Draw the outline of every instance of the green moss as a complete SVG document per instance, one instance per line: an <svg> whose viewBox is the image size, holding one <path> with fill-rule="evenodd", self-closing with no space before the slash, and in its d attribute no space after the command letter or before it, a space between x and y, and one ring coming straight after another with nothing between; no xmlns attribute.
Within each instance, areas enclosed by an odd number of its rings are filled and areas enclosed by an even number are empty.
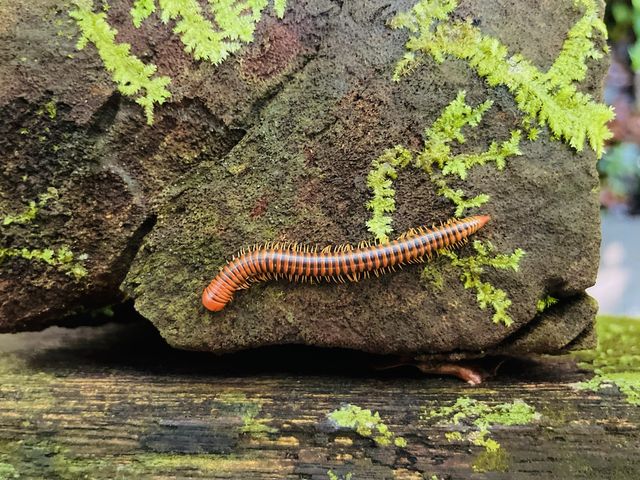
<svg viewBox="0 0 640 480"><path fill-rule="evenodd" d="M473 244L476 254L472 256L462 257L452 250L443 249L438 253L450 259L452 265L460 270L460 277L465 289L475 289L477 301L481 309L492 308L494 312L492 319L494 323L502 323L506 326L512 325L513 321L507 311L511 304L506 292L482 280L481 276L484 272L486 267L497 269L518 271L520 262L525 253L522 249L517 249L511 254L495 254L493 245L489 242L484 242L476 240Z"/></svg>
<svg viewBox="0 0 640 480"><path fill-rule="evenodd" d="M348 473L343 476L337 474L331 470L330 469L327 473L329 480L351 480L353 475L352 473Z"/></svg>
<svg viewBox="0 0 640 480"><path fill-rule="evenodd" d="M595 377L588 381L577 384L577 388L596 391L608 386L616 386L631 405L640 405L640 320L629 318L609 316L599 316L596 322L596 327L598 342L595 349L577 352L573 354L581 361L580 366L596 373Z"/></svg>
<svg viewBox="0 0 640 480"><path fill-rule="evenodd" d="M250 400L242 393L229 392L221 395L216 398L216 403L224 407L217 410L224 410L225 414L237 416L242 419L243 424L240 428L240 433L246 434L256 438L262 438L272 433L277 433L277 429L267 425L272 419L268 417L258 418L262 410L262 403Z"/></svg>
<svg viewBox="0 0 640 480"><path fill-rule="evenodd" d="M472 464L472 470L479 473L488 472L507 472L509 468L509 454L502 448L497 449L499 450L493 451L484 450L476 457Z"/></svg>
<svg viewBox="0 0 640 480"><path fill-rule="evenodd" d="M558 303L558 299L552 296L548 295L538 300L538 301L536 305L536 309L538 313L542 313L543 312L552 306Z"/></svg>
<svg viewBox="0 0 640 480"><path fill-rule="evenodd" d="M268 4L268 0L248 0L244 1L228 0L220 0L210 1L210 6L217 28L203 16L201 7L197 0L159 0L162 21L166 23L170 20L176 21L174 32L180 36L186 51L190 53L198 60L206 60L217 65L225 60L230 54L240 49L243 43L252 42L256 25L262 16L262 12ZM284 9L282 2L277 2L277 12L283 13Z"/></svg>
<svg viewBox="0 0 640 480"><path fill-rule="evenodd" d="M49 201L58 199L58 193L57 189L53 187L49 187L46 192L38 195L38 201L30 201L28 207L20 213L14 214L8 214L3 217L2 222L3 227L13 224L24 224L32 222L36 217L39 209L44 207Z"/></svg>
<svg viewBox="0 0 640 480"><path fill-rule="evenodd" d="M19 478L19 475L14 466L8 463L0 462L0 480L7 480L17 478Z"/></svg>
<svg viewBox="0 0 640 480"><path fill-rule="evenodd" d="M381 242L387 241L392 229L392 214L395 210L393 182L398 176L398 171L410 165L426 173L437 188L438 193L456 205L455 216L460 217L469 209L477 207L489 201L489 196L483 193L469 198L461 188L453 189L448 182L452 175L464 181L473 167L493 162L499 171L505 168L507 158L521 154L519 147L521 131L511 131L510 139L499 143L494 141L486 151L478 153L465 153L452 155L451 143L465 144L466 139L462 129L467 126L476 127L492 104L489 100L474 108L465 102L466 93L460 90L455 98L425 132L423 150L413 153L401 145L387 150L382 155L374 160L367 181L373 197L366 206L374 213L366 224L370 232ZM493 254L494 248L490 243L474 242L475 256L462 258L452 251L446 249L441 251L459 271L464 287L475 289L479 307L484 309L490 306L494 311L493 322L509 325L513 322L507 311L511 303L504 291L480 279L486 267L517 270L524 251L518 249L511 254ZM443 288L444 278L434 265L426 265L420 279L429 281L437 288Z"/></svg>
<svg viewBox="0 0 640 480"><path fill-rule="evenodd" d="M286 8L286 0L274 0L274 13L275 11L277 17L281 19L285 16L284 15Z"/></svg>
<svg viewBox="0 0 640 480"><path fill-rule="evenodd" d="M42 262L54 267L69 276L73 277L76 281L81 279L87 275L87 271L83 264L87 257L85 253L76 258L71 250L65 245L54 250L50 248L40 249L16 248L8 248L0 247L0 264L7 258L20 258L31 261Z"/></svg>
<svg viewBox="0 0 640 480"><path fill-rule="evenodd" d="M372 166L367 178L367 184L372 192L373 197L366 206L373 212L371 219L366 222L368 230L381 242L388 241L388 236L393 230L391 226L392 218L389 214L395 212L395 191L392 187L392 181L397 178L398 170L407 166L412 160L412 154L401 145L385 151L382 155L373 161Z"/></svg>
<svg viewBox="0 0 640 480"><path fill-rule="evenodd" d="M352 430L364 437L370 438L379 446L388 446L392 444L403 449L408 444L403 437L396 436L390 430L382 421L378 412L374 412L367 410L355 405L347 404L339 409L335 410L328 414L327 418L338 427Z"/></svg>
<svg viewBox="0 0 640 480"><path fill-rule="evenodd" d="M110 73L119 90L123 95L133 97L137 103L143 107L148 124L152 124L154 117L153 113L154 105L163 103L172 95L166 88L171 80L166 76L155 76L157 68L154 64L146 64L130 52L131 45L124 43L117 43L115 39L117 31L109 25L104 12L98 13L93 11L93 2L89 0L75 0L76 9L70 12L70 16L75 19L81 32L81 37L77 45L77 49L84 49L88 43L94 44L105 66L106 70Z"/></svg>
<svg viewBox="0 0 640 480"><path fill-rule="evenodd" d="M51 120L55 119L57 115L57 107L55 99L52 99L46 103L36 112L38 115L42 115L46 114Z"/></svg>
<svg viewBox="0 0 640 480"><path fill-rule="evenodd" d="M66 448L52 440L35 442L31 441L10 442L0 441L0 465L11 465L17 476L2 477L2 470L0 470L0 479L25 478L39 478L69 480L92 478L108 478L116 480L128 480L136 478L175 476L189 476L195 471L208 477L218 475L222 472L236 472L249 470L255 463L255 458L247 456L204 454L147 453L133 455L122 455L99 458L78 454L76 449Z"/></svg>
<svg viewBox="0 0 640 480"><path fill-rule="evenodd" d="M64 245L56 249L49 248L4 247L0 246L0 263L9 258L20 258L31 261L41 262L54 267L77 280L86 276L87 272L84 266L84 261L88 258L84 253L76 258L68 247ZM37 216L40 209L46 206L48 202L59 198L57 189L53 187L49 187L46 192L39 195L37 201L30 201L26 209L19 213L15 214L7 214L2 217L1 227L7 228L11 225L25 225L31 223Z"/></svg>
<svg viewBox="0 0 640 480"><path fill-rule="evenodd" d="M134 26L140 27L143 21L156 11L156 7L155 0L136 0L131 8L130 12Z"/></svg>
<svg viewBox="0 0 640 480"><path fill-rule="evenodd" d="M430 410L424 409L420 417L422 421L429 422L435 419L442 419L441 425L457 425L461 431L447 432L445 436L449 442L460 441L467 441L484 449L483 453L475 461L473 467L475 471L506 471L508 467L508 459L507 455L496 440L492 438L491 429L495 426L527 425L537 421L540 417L533 407L519 400L513 402L493 405L467 397L459 397L454 405Z"/></svg>
<svg viewBox="0 0 640 480"><path fill-rule="evenodd" d="M595 102L591 96L577 90L576 83L585 79L587 70L586 60L602 58L602 52L595 47L594 38L600 36L606 38L606 28L601 20L596 2L592 0L578 0L573 3L584 8L584 15L570 30L559 55L551 67L544 73L520 54L509 55L507 47L494 38L485 34L469 20L464 20L452 14L458 5L457 0L419 0L411 10L397 15L390 24L394 28L406 28L412 34L406 44L407 51L396 67L394 77L396 81L413 70L427 55L442 63L449 57L463 60L492 86L505 86L514 96L518 108L525 114L524 125L531 129L536 122L541 125L547 125L555 137L564 140L579 152L587 140L599 157L603 153L604 142L612 136L606 125L613 117L613 110L606 105ZM535 129L528 137L536 138L538 133Z"/></svg>

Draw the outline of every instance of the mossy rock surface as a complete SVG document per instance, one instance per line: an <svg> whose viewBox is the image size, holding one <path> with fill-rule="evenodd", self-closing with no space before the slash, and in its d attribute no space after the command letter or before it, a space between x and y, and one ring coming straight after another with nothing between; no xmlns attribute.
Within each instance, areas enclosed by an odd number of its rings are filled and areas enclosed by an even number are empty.
<svg viewBox="0 0 640 480"><path fill-rule="evenodd" d="M491 201L469 213L489 213L493 221L475 237L492 243L499 254L525 250L519 271L485 269L481 279L507 294L512 325L493 324L491 308L480 309L474 289L464 289L458 269L439 259L434 266L442 275L442 290L421 278L422 266L412 265L404 270L352 284L263 283L241 292L224 311L214 314L201 307L200 293L225 261L243 246L270 241L288 241L324 245L370 241L367 178L373 160L395 144L419 151L425 131L464 89L469 106L494 102L477 127L465 127L466 144L454 146L454 153L478 153L522 128L523 116L507 87L490 87L464 61L449 59L440 64L428 57L407 76L393 83L394 67L406 51L407 31L389 29L389 20L416 2L289 1L284 19L277 19L272 8L264 11L253 40L219 65L194 60L173 30L173 20L163 25L157 12L135 29L129 11L132 2L93 3L117 34L114 40L131 44L131 52L171 80L169 101L155 107L153 125L148 125L141 107L119 92L92 43L77 51L78 25L69 15L75 3L42 1L35 5L2 5L0 76L0 154L3 160L0 194L2 217L19 212L53 186L59 195L40 208L32 221L0 226L2 249L69 248L86 271L79 279L46 262L10 257L0 262L0 331L35 329L51 324L64 315L132 298L138 311L150 320L173 346L222 352L269 344L292 343L353 348L382 353L479 355L488 352L554 352L590 342L595 306L583 291L594 283L598 260L599 228L595 153L588 148L578 152L543 128L537 140L520 142L521 156L510 157L501 172L491 163L473 168L464 182L451 177L449 184L471 196L487 193ZM464 19L545 71L556 59L571 27L582 17L581 7L568 0L561 5L462 1L451 18ZM439 193L424 171L405 169L394 182L396 207L393 225L396 232L452 218L456 207ZM587 76L578 89L599 99L606 61L589 58ZM537 303L550 294L560 301L540 314ZM461 258L476 254L469 244L460 250ZM599 49L605 40L593 33Z"/></svg>
<svg viewBox="0 0 640 480"><path fill-rule="evenodd" d="M131 53L158 68L157 74L171 76L171 99L155 111L155 124L147 126L142 108L120 92L104 66L94 45L90 44L80 51L75 47L80 34L77 22L69 16L78 2L45 0L37 2L3 2L0 8L0 154L2 170L0 177L0 249L57 249L65 245L82 264L87 274L78 279L45 262L14 257L0 259L0 332L43 328L68 315L116 303L124 299L119 287L142 240L154 223L153 205L160 192L205 159L220 160L259 120L260 107L302 66L316 49L317 35L325 21L321 7L310 12L302 8L280 22L268 9L258 27L253 44L220 66L194 61L172 30L154 14L136 30L129 15L130 1L93 2L95 13L105 13L107 22L118 31L114 41L130 43ZM19 214L50 187L56 188L59 197L40 208L30 223L2 225L5 216Z"/></svg>
<svg viewBox="0 0 640 480"><path fill-rule="evenodd" d="M508 309L513 325L493 324L491 309L480 309L473 289L464 289L457 270L444 261L436 264L444 279L442 290L420 280L422 267L413 265L394 273L351 284L306 284L275 281L252 286L218 314L201 307L201 292L229 257L244 246L269 241L289 241L324 245L357 242L373 239L364 222L371 216L366 206L371 197L366 182L372 161L388 148L398 144L420 150L424 132L462 89L469 105L476 106L488 99L494 103L477 128L465 128L466 142L458 152L480 152L492 142L508 140L511 131L521 128L523 117L506 87L490 87L463 61L450 59L440 64L428 58L401 82L391 82L394 66L405 50L407 31L388 29L388 21L398 12L410 9L413 2L359 2L327 4L317 52L262 108L259 119L226 155L205 160L166 190L157 212L157 222L146 238L123 285L139 312L151 320L171 344L182 348L223 352L269 344L290 343L346 347L381 353L408 353L476 355L488 352L554 352L590 342L596 306L583 291L594 283L598 263L599 225L595 153L589 149L579 152L555 138L543 127L537 140L521 142L522 155L510 158L503 172L490 165L473 168L465 182L451 182L471 195L488 194L492 200L475 211L492 215L492 221L476 237L491 242L499 252L526 251L518 272L487 268L482 279L505 291L512 303ZM491 1L461 3L454 15L471 21L515 52L521 52L543 71L553 63L569 30L582 14L570 1L566 5L520 2L499 9ZM393 226L397 232L451 218L456 208L439 194L424 172L406 169L394 183L397 207ZM607 61L589 61L587 78L579 89L598 98ZM537 301L549 294L560 301L540 314ZM475 254L469 244L460 251L461 257ZM291 2L293 12L305 9L305 3Z"/></svg>

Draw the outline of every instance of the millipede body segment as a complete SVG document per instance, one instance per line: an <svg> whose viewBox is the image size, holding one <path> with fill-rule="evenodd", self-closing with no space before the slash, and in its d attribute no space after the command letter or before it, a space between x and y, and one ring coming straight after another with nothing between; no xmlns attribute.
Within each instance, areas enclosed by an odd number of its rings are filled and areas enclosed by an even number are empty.
<svg viewBox="0 0 640 480"><path fill-rule="evenodd" d="M256 246L242 251L223 267L220 272L204 290L202 298L203 306L212 311L221 311L232 299L235 291L247 288L254 282L283 277L293 281L310 280L356 281L372 273L378 275L403 264L420 262L436 253L439 249L456 246L463 242L491 219L488 215L479 215L457 220L451 220L441 226L423 227L407 231L397 239L388 242L372 244L362 243L356 247L349 245L330 246L322 249L294 244L281 244L275 243Z"/></svg>

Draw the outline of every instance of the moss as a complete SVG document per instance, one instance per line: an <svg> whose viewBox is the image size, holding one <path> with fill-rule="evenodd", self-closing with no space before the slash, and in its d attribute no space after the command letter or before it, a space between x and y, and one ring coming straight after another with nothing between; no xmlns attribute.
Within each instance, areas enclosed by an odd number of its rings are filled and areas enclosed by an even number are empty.
<svg viewBox="0 0 640 480"><path fill-rule="evenodd" d="M21 258L30 261L40 262L54 267L77 280L83 278L87 273L84 263L87 257L84 253L76 257L68 246L63 245L57 248L42 248L10 247L0 246L0 263L9 258ZM30 201L27 207L21 212L14 214L7 214L2 217L1 227L6 228L12 225L24 225L29 224L35 220L41 208L45 207L49 201L59 199L57 188L49 187L46 192L39 195L37 201Z"/></svg>
<svg viewBox="0 0 640 480"><path fill-rule="evenodd" d="M146 453L134 455L110 456L104 459L80 455L70 448L66 448L58 444L54 440L44 441L0 442L0 465L11 465L18 476L8 478L55 478L63 480L70 480L90 478L111 478L119 480L127 480L149 475L158 476L170 475L174 476L184 470L186 474L197 471L210 476L223 472L244 473L255 464L255 459L247 456L199 454Z"/></svg>
<svg viewBox="0 0 640 480"><path fill-rule="evenodd" d="M573 2L584 9L584 15L569 31L560 53L551 67L544 73L520 54L509 55L507 47L494 38L485 34L469 20L464 20L452 14L458 5L457 0L420 0L410 11L399 14L391 22L391 27L408 29L411 35L406 44L407 51L396 67L394 77L396 81L413 70L423 59L425 54L442 63L448 57L463 60L493 87L501 85L507 87L514 96L517 106L525 114L524 123L527 128L534 128L534 124L547 125L555 137L565 141L578 151L582 150L586 140L600 157L605 141L612 136L606 125L613 117L613 110L606 105L595 102L591 96L577 90L576 83L585 79L587 70L586 60L602 58L603 52L595 47L595 39L598 35L606 39L606 28L601 19L595 0L577 0ZM535 129L528 137L535 139L538 133Z"/></svg>
<svg viewBox="0 0 640 480"><path fill-rule="evenodd" d="M242 393L229 392L221 395L216 398L216 403L223 405L225 413L239 416L242 420L243 424L240 428L240 432L251 436L255 438L261 438L265 437L269 434L276 433L277 429L266 424L272 421L270 417L258 418L262 410L262 403L250 400Z"/></svg>
<svg viewBox="0 0 640 480"><path fill-rule="evenodd" d="M55 250L50 248L40 249L16 248L8 248L0 247L0 263L6 258L20 258L31 261L42 262L54 267L77 280L81 279L87 275L87 271L83 264L87 257L85 254L79 256L76 262L74 260L75 256L71 250L66 246L62 246Z"/></svg>
<svg viewBox="0 0 640 480"><path fill-rule="evenodd" d="M391 232L392 214L395 210L394 192L391 182L397 178L398 171L410 165L425 172L438 190L439 194L451 201L455 206L455 216L460 217L468 210L480 206L489 200L489 195L481 194L470 198L460 189L451 188L448 177L456 176L462 180L466 179L471 168L493 162L498 170L505 169L507 157L521 154L519 147L521 135L520 131L512 131L510 139L499 143L494 141L486 151L478 153L466 153L455 155L451 153L451 143L464 144L466 140L462 130L465 126L477 127L484 114L492 105L492 101L487 101L474 108L466 103L466 92L460 91L455 98L429 128L425 130L423 150L414 153L400 145L386 151L373 161L372 168L368 176L367 184L373 195L366 207L373 212L372 218L366 223L369 230L379 241L386 241Z"/></svg>
<svg viewBox="0 0 640 480"><path fill-rule="evenodd" d="M536 309L538 313L542 313L543 312L552 306L558 303L558 299L552 296L548 295L546 295L546 296L540 299L536 304Z"/></svg>
<svg viewBox="0 0 640 480"><path fill-rule="evenodd" d="M379 446L388 446L392 444L398 447L403 448L407 446L406 440L402 437L396 436L390 430L382 421L378 412L373 412L355 405L347 404L339 409L335 410L328 414L328 419L338 427L352 430L364 437L370 438Z"/></svg>
<svg viewBox="0 0 640 480"><path fill-rule="evenodd" d="M367 184L372 192L373 197L366 206L373 212L372 218L366 222L367 228L381 242L388 241L388 234L393 231L391 224L393 218L387 214L395 212L395 191L392 187L392 181L397 178L398 170L407 166L412 161L412 153L403 147L398 146L385 151L381 156L375 159L367 178Z"/></svg>
<svg viewBox="0 0 640 480"><path fill-rule="evenodd" d="M353 476L353 474L349 472L344 475L339 475L332 471L334 470L328 470L327 475L329 480L351 480Z"/></svg>
<svg viewBox="0 0 640 480"><path fill-rule="evenodd" d="M595 377L588 381L577 384L577 388L596 391L608 386L616 386L631 405L640 405L640 323L638 319L610 316L599 316L596 322L596 328L598 341L595 349L575 352L575 356L581 361L580 366L596 373Z"/></svg>
<svg viewBox="0 0 640 480"><path fill-rule="evenodd" d="M521 131L512 131L510 139L499 143L494 141L485 152L453 155L451 151L452 141L463 145L466 140L463 131L464 126L478 127L483 116L492 105L489 100L476 107L469 106L465 100L465 92L461 91L426 131L423 150L415 153L399 145L387 150L373 162L367 183L374 197L366 205L374 213L366 225L379 241L387 241L392 229L392 214L395 210L395 193L391 182L397 178L398 171L410 165L425 172L437 188L439 194L451 201L456 207L455 216L462 216L466 210L477 207L489 201L489 195L481 194L469 198L461 189L453 189L448 182L448 177L455 176L462 180L466 179L469 171L473 167L493 162L499 171L505 168L507 158L521 154L519 147ZM506 292L480 279L486 267L517 270L524 251L518 248L511 254L493 254L494 248L490 243L474 242L476 255L464 258L459 257L455 252L446 249L441 251L459 271L464 287L475 289L478 303L482 310L489 306L494 310L493 321L508 326L514 323L507 311L511 303ZM434 265L428 265L423 271L421 278L430 282L437 288L443 288L443 276Z"/></svg>
<svg viewBox="0 0 640 480"><path fill-rule="evenodd" d="M472 470L479 473L490 472L507 472L509 468L509 456L505 449L501 448L495 451L482 451L475 459L472 464Z"/></svg>
<svg viewBox="0 0 640 480"><path fill-rule="evenodd" d="M504 290L498 288L487 282L483 281L481 277L487 267L497 269L518 271L520 262L525 253L522 249L516 249L511 255L501 254L494 254L494 246L489 242L484 242L476 240L473 244L476 254L472 256L462 257L452 250L443 249L438 253L450 259L452 265L460 270L460 277L465 289L475 289L477 301L481 309L492 308L494 312L492 319L495 324L502 323L506 326L510 326L514 322L508 314L508 309L511 305L511 301Z"/></svg>
<svg viewBox="0 0 640 480"><path fill-rule="evenodd" d="M130 12L134 26L140 27L143 21L156 11L156 7L155 0L136 0L131 8Z"/></svg>
<svg viewBox="0 0 640 480"><path fill-rule="evenodd" d="M0 462L0 480L7 480L15 478L19 478L19 475L14 466L8 463Z"/></svg>
<svg viewBox="0 0 640 480"><path fill-rule="evenodd" d="M36 112L38 115L42 115L46 114L51 120L55 119L57 115L57 107L55 99L52 99L46 103Z"/></svg>
<svg viewBox="0 0 640 480"><path fill-rule="evenodd" d="M495 426L527 425L536 421L541 417L533 407L520 400L492 406L484 402L467 397L459 397L454 405L431 410L424 409L420 417L422 421L430 421L436 419L444 419L444 424L459 426L463 431L446 432L445 436L448 441L468 441L477 446L483 447L484 451L475 461L473 467L477 471L506 471L508 467L508 457L498 442L492 438L491 429Z"/></svg>
<svg viewBox="0 0 640 480"><path fill-rule="evenodd" d="M156 104L163 104L171 95L167 88L171 80L166 76L155 76L157 68L154 64L146 64L130 52L131 46L126 43L117 43L115 39L117 31L108 24L105 13L94 13L93 1L89 0L75 0L76 9L70 12L70 16L75 19L82 34L77 45L77 49L84 49L88 43L94 44L108 72L112 74L113 79L121 93L126 96L134 97L136 102L143 107L148 124L152 124L154 117L153 111Z"/></svg>
<svg viewBox="0 0 640 480"><path fill-rule="evenodd" d="M28 207L20 213L14 214L8 214L3 217L2 222L3 227L13 224L24 224L32 222L36 217L39 210L40 209L46 206L49 201L58 199L58 193L57 189L53 187L49 187L46 192L39 195L37 201L30 201Z"/></svg>
<svg viewBox="0 0 640 480"><path fill-rule="evenodd" d="M162 21L166 23L170 20L176 21L174 32L180 36L186 51L190 53L198 60L206 60L214 64L222 63L232 53L240 49L243 43L252 42L256 25L262 16L262 12L268 4L268 0L248 0L244 1L226 0L217 0L209 2L217 28L203 16L201 7L197 0L159 0ZM285 5L283 1L278 1L275 6L278 16L283 16Z"/></svg>

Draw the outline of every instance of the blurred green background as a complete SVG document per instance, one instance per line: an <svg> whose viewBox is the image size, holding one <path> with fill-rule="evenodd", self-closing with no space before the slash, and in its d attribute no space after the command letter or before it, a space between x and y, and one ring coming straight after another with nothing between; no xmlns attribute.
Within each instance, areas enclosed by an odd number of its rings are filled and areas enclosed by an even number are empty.
<svg viewBox="0 0 640 480"><path fill-rule="evenodd" d="M602 228L603 236L601 264L597 284L589 292L599 300L601 313L640 317L640 223L640 0L609 0L607 4L605 19L608 27L611 51L611 64L605 85L605 101L616 109L616 119L609 125L614 135L598 165L601 182Z"/></svg>

